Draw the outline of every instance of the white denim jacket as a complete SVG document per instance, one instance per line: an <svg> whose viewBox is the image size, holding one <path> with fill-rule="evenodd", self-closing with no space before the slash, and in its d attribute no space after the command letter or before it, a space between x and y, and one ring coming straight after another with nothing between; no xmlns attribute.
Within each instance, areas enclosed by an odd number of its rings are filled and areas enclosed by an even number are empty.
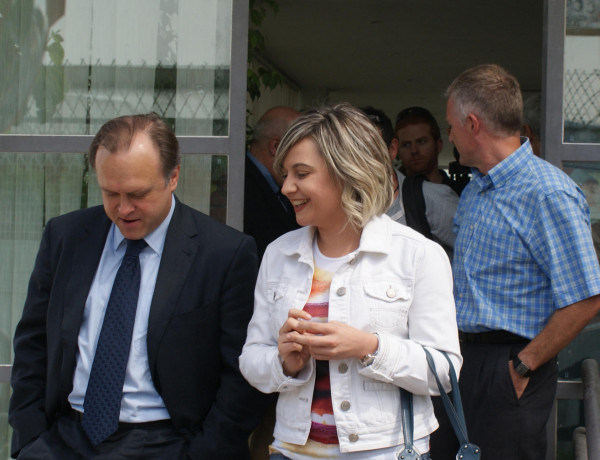
<svg viewBox="0 0 600 460"><path fill-rule="evenodd" d="M458 373L462 362L458 340L450 263L442 247L384 215L372 219L363 230L359 247L333 277L330 288L329 321L343 322L361 330L379 333L379 347L375 361L369 366L363 367L356 358L329 361L332 400L341 452L350 452L382 448L403 444L399 386L414 393L414 439L424 438L438 427L429 395L438 393L435 380L429 370L422 346L428 347L433 354L438 372L445 387L449 390L448 363L438 350L447 351ZM263 258L255 291L255 306L246 341L240 359L240 371L253 386L265 393L279 392L274 437L282 441L302 445L306 443L311 425L311 405L315 376L315 363L313 358L294 378L284 375L278 352L278 334L291 308L302 309L309 298L314 268L312 244L315 232L313 227L305 227L284 235L269 245Z"/></svg>

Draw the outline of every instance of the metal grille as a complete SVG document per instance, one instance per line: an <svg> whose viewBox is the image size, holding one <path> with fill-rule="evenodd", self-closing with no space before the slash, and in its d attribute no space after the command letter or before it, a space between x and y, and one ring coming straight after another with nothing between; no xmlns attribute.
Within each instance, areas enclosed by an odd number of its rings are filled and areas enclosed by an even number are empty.
<svg viewBox="0 0 600 460"><path fill-rule="evenodd" d="M586 71L575 69L565 71L564 100L564 113L565 125L580 128L600 128L600 70Z"/></svg>
<svg viewBox="0 0 600 460"><path fill-rule="evenodd" d="M11 129L11 133L44 134L94 134L104 122L117 116L129 114L156 112L174 127L178 135L194 135L217 136L228 135L229 106L229 67L168 66L124 65L87 65L82 61L78 66L67 63L60 69L44 67L41 73L41 83L46 91L44 99L30 97L21 120ZM49 83L58 77L62 84L57 86Z"/></svg>

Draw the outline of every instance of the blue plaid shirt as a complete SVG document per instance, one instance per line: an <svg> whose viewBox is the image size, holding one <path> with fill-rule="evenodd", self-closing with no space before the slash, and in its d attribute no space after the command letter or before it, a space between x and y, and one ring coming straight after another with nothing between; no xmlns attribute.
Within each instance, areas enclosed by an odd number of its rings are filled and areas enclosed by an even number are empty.
<svg viewBox="0 0 600 460"><path fill-rule="evenodd" d="M505 330L531 339L541 331L554 311L600 293L600 269L591 238L589 209L583 193L565 173L543 160L533 155L529 141L525 139L524 143L506 159L497 165L485 176L473 169L474 178L462 193L454 223L454 229L457 234L453 264L454 284L459 329L466 332L483 332L489 330Z"/></svg>

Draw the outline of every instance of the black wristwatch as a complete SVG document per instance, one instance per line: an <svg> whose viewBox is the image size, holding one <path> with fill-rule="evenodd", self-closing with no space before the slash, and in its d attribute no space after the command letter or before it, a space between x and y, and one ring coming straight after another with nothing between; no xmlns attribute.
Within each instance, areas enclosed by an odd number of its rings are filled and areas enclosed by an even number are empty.
<svg viewBox="0 0 600 460"><path fill-rule="evenodd" d="M524 363L516 356L513 360L513 366L516 372L523 377L530 377L533 373L533 371Z"/></svg>

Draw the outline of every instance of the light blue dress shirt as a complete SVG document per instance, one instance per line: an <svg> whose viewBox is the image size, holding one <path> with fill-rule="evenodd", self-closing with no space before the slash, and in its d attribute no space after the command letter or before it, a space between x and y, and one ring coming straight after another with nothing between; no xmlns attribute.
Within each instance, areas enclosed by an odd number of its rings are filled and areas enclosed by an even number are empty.
<svg viewBox="0 0 600 460"><path fill-rule="evenodd" d="M473 179L463 192L454 221L457 234L453 264L454 285L458 327L464 332L483 332L489 330L505 330L530 339L534 338L545 326L550 316L557 310L600 293L600 269L591 238L589 209L583 193L564 172L534 155L528 140L522 137L522 146L484 175L473 168Z"/></svg>
<svg viewBox="0 0 600 460"><path fill-rule="evenodd" d="M172 196L170 212L158 227L144 238L148 245L140 254L141 282L130 352L127 365L120 416L121 422L136 423L166 419L170 418L163 401L153 385L148 362L146 338L150 308L167 231L175 206L175 200ZM97 344L113 282L126 250L126 243L121 232L113 223L110 228L98 268L85 304L84 313L78 339L78 352L73 389L68 399L73 409L83 412L83 403Z"/></svg>

